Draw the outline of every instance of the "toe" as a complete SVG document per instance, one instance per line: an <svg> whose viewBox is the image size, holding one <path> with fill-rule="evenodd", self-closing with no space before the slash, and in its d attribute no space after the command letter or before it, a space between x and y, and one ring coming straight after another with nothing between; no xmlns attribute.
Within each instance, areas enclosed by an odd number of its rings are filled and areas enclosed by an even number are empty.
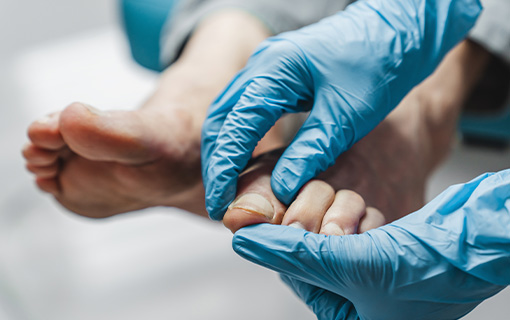
<svg viewBox="0 0 510 320"><path fill-rule="evenodd" d="M362 197L354 191L348 190L341 190L336 193L334 202L328 210L323 219L320 233L327 235L348 235L357 233L360 220L366 215L366 206Z"/></svg>
<svg viewBox="0 0 510 320"><path fill-rule="evenodd" d="M60 127L63 138L71 149L81 156L90 160L101 161L113 161L125 164L139 164L154 160L150 146L154 139L154 126L146 119L142 119L136 111L114 111L104 112L80 103L73 103L64 110L60 117Z"/></svg>
<svg viewBox="0 0 510 320"><path fill-rule="evenodd" d="M23 149L22 153L28 164L32 166L47 166L51 165L57 161L59 155L58 151L51 150L47 149L43 149L38 147L33 144L29 143Z"/></svg>
<svg viewBox="0 0 510 320"><path fill-rule="evenodd" d="M56 163L46 166L37 166L29 164L26 165L27 170L31 172L37 176L37 178L47 179L51 178L55 178L58 174L59 170L59 166L58 163Z"/></svg>
<svg viewBox="0 0 510 320"><path fill-rule="evenodd" d="M311 180L301 189L295 201L291 204L284 217L282 224L293 226L313 232L318 233L320 229L323 218L328 209L332 204L335 197L335 193L332 187L328 184L319 180Z"/></svg>
<svg viewBox="0 0 510 320"><path fill-rule="evenodd" d="M358 233L362 233L367 231L373 229L380 227L386 224L387 222L385 217L383 213L377 209L372 207L367 207L365 216L360 221L358 229Z"/></svg>
<svg viewBox="0 0 510 320"><path fill-rule="evenodd" d="M33 144L38 147L44 149L53 150L57 150L63 147L65 143L60 133L59 126L59 121L60 113L53 113L32 123L28 129L28 135Z"/></svg>
<svg viewBox="0 0 510 320"><path fill-rule="evenodd" d="M270 201L260 194L254 193L246 193L238 196L234 202L232 203L224 217L223 221L224 225L234 233L241 228L250 225L262 223L271 223L275 216L275 210Z"/></svg>
<svg viewBox="0 0 510 320"><path fill-rule="evenodd" d="M260 161L255 165L248 169L244 174L240 176L238 184L238 192L236 198L229 207L223 219L223 224L234 233L241 228L250 225L262 223L266 223L281 224L286 208L275 196L272 192L270 184L271 173L276 161L272 159Z"/></svg>

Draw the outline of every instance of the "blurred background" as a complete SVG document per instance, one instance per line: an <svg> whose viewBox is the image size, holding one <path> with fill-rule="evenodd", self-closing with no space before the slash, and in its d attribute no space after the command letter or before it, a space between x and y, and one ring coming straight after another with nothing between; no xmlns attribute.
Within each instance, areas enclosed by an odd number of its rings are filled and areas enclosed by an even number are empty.
<svg viewBox="0 0 510 320"><path fill-rule="evenodd" d="M154 88L158 75L139 66L132 61L120 22L119 4L113 0L0 0L0 104L2 108L0 125L0 320L134 319L314 319L313 315L279 280L276 274L253 265L237 257L230 248L231 233L220 225L175 209L157 208L99 221L82 218L66 211L50 198L36 189L29 174L25 170L20 151L27 139L25 131L30 122L48 113L62 109L73 101L82 101L103 109L128 109L138 107ZM502 148L469 147L458 143L449 159L432 178L427 197L432 198L450 184L466 181L486 171L496 171L510 166L510 150ZM508 319L510 291L505 290L476 309L464 319Z"/></svg>

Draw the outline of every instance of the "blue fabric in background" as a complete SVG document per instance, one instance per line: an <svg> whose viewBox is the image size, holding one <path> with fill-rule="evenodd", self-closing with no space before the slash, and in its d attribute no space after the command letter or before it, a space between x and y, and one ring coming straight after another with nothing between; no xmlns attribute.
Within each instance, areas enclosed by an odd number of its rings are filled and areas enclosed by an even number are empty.
<svg viewBox="0 0 510 320"><path fill-rule="evenodd" d="M505 109L501 112L496 114L480 116L481 115L464 115L461 119L459 127L462 134L472 137L481 138L488 140L493 140L501 142L506 142L510 141L510 100Z"/></svg>
<svg viewBox="0 0 510 320"><path fill-rule="evenodd" d="M132 55L136 62L149 69L156 71L161 71L165 68L160 64L160 35L166 20L179 0L120 0L122 21L131 49Z"/></svg>

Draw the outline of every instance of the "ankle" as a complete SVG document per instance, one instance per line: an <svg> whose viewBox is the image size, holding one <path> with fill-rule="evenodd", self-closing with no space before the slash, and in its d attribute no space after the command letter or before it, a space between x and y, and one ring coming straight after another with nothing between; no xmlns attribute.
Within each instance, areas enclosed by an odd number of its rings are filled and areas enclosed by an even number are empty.
<svg viewBox="0 0 510 320"><path fill-rule="evenodd" d="M474 42L464 41L455 48L448 54L435 72L414 90L418 100L425 126L425 134L430 142L429 150L430 170L434 169L448 154L453 143L459 116L473 88L481 77L489 59L488 53Z"/></svg>
<svg viewBox="0 0 510 320"><path fill-rule="evenodd" d="M415 134L419 136L420 146L423 150L425 172L427 176L447 157L453 145L456 129L457 121L460 111L461 104L454 100L442 94L440 90L435 90L426 86L422 86L414 90L414 95L416 100L418 124Z"/></svg>
<svg viewBox="0 0 510 320"><path fill-rule="evenodd" d="M211 78L206 78L197 74L193 69L185 65L175 64L166 70L161 77L159 86L154 93L144 104L141 108L144 112L155 113L168 120L174 124L173 118L179 119L188 126L185 132L192 132L199 136L209 106L224 84Z"/></svg>
<svg viewBox="0 0 510 320"><path fill-rule="evenodd" d="M243 10L233 9L226 9L217 12L204 19L199 25L186 45L179 60L184 63L190 63L197 65L201 68L213 69L222 73L233 68L236 72L244 67L249 57L260 42L272 34L259 19Z"/></svg>
<svg viewBox="0 0 510 320"><path fill-rule="evenodd" d="M192 132L196 133L198 137L209 106L220 91L227 85L230 80L245 64L252 52L259 43L269 36L269 32L257 18L241 10L223 10L208 17L199 25L188 42L179 60L165 70L160 79L159 87L153 95L144 105L142 109L163 111L169 114L180 113L188 115L192 120L191 124Z"/></svg>

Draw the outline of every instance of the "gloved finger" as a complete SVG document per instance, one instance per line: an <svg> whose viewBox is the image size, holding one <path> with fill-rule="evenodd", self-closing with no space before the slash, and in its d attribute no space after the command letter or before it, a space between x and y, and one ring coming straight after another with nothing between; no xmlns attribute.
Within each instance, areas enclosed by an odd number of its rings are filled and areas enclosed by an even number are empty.
<svg viewBox="0 0 510 320"><path fill-rule="evenodd" d="M353 284L358 283L362 277L361 272L369 274L371 269L377 266L381 254L373 255L377 252L371 239L367 234L346 236L328 236L315 234L291 227L265 224L261 224L244 228L236 232L233 239L233 250L244 258L257 264L308 283L342 295L348 296L344 293L352 293Z"/></svg>
<svg viewBox="0 0 510 320"><path fill-rule="evenodd" d="M324 216L320 230L320 233L326 235L334 235L339 236L353 234L357 233L360 220L365 216L366 210L366 205L364 199L357 193L353 191L344 189L337 192L333 203Z"/></svg>
<svg viewBox="0 0 510 320"><path fill-rule="evenodd" d="M213 151L216 145L216 141L220 131L227 116L234 106L239 100L247 85L246 80L243 79L245 72L244 70L235 76L235 77L219 96L215 100L210 106L208 110L207 115L202 127L201 155L203 164L206 164L210 158Z"/></svg>
<svg viewBox="0 0 510 320"><path fill-rule="evenodd" d="M301 189L296 199L286 211L282 223L284 225L288 225L316 233L318 233L320 229L322 220L324 216L333 202L335 195L334 189L328 184L323 181L317 180L311 180Z"/></svg>
<svg viewBox="0 0 510 320"><path fill-rule="evenodd" d="M206 203L207 209L212 219L221 220L229 204L235 196L237 179L239 174L243 170L250 159L257 144L281 116L287 110L299 103L292 94L287 100L288 92L286 87L272 80L261 78L252 80L243 93L236 104L228 114L216 138L214 147L209 158L204 159L203 166L206 191ZM210 144L213 138L215 134L211 134L203 140ZM217 118L216 113L212 113L211 118Z"/></svg>
<svg viewBox="0 0 510 320"><path fill-rule="evenodd" d="M280 201L287 204L291 203L300 188L307 182L334 164L337 157L361 138L354 130L358 130L354 124L361 120L354 121L348 117L359 117L364 116L357 111L344 112L344 115L338 115L337 109L354 109L345 101L337 101L349 93L344 92L340 95L333 88L322 88L320 95L316 96L310 115L280 159L274 169L271 183L273 191ZM366 133L373 128L364 128Z"/></svg>
<svg viewBox="0 0 510 320"><path fill-rule="evenodd" d="M288 276L280 275L283 282L289 286L308 307L312 310L319 320L332 320L330 319L343 320L358 319L358 314L352 302L339 295Z"/></svg>

